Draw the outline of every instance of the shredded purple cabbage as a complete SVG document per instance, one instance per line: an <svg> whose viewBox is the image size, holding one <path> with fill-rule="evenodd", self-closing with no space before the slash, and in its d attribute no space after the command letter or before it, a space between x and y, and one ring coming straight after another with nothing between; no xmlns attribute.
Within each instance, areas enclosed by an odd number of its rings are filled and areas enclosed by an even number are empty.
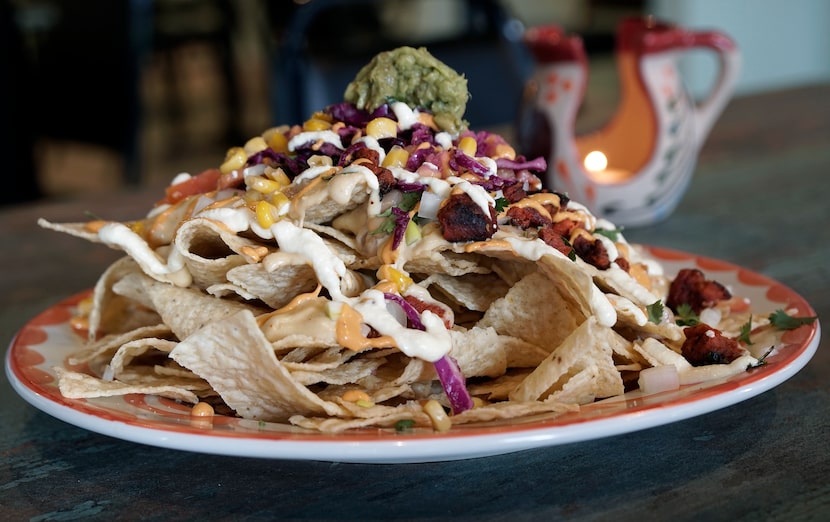
<svg viewBox="0 0 830 522"><path fill-rule="evenodd" d="M473 400L466 387L465 379L455 359L448 355L445 355L433 363L444 391L449 401L451 407L454 415L473 408L474 406Z"/></svg>
<svg viewBox="0 0 830 522"><path fill-rule="evenodd" d="M409 213L394 205L390 210L395 220L395 225L393 235L393 241L392 246L393 250L397 249L403 239L410 217Z"/></svg>
<svg viewBox="0 0 830 522"><path fill-rule="evenodd" d="M466 380L455 359L448 355L445 355L433 363L440 382L454 414L460 413L473 408L474 404L471 396L466 387ZM396 294L384 293L384 297L400 305L404 312L411 327L422 331L426 329L421 321L418 311L402 297Z"/></svg>
<svg viewBox="0 0 830 522"><path fill-rule="evenodd" d="M524 160L524 158L520 156L517 160L512 160L505 158L500 158L496 160L497 167L501 169L522 170L531 170L543 172L547 169L547 163L544 157L539 157L533 160Z"/></svg>
<svg viewBox="0 0 830 522"><path fill-rule="evenodd" d="M489 173L489 169L470 156L466 154L459 149L455 149L455 153L451 160L450 166L455 170L460 170L459 167L467 170L481 177L486 177Z"/></svg>

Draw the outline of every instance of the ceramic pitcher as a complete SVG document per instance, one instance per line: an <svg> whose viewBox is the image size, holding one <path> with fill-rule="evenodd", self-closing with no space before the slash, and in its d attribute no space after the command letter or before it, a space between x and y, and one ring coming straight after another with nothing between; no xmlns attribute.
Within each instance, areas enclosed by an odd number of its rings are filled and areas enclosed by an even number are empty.
<svg viewBox="0 0 830 522"><path fill-rule="evenodd" d="M526 96L533 110L524 112L524 122L520 122L519 142L531 153L543 153L548 159L547 185L587 205L594 213L619 225L638 226L661 220L673 211L689 184L701 146L732 94L740 68L740 54L732 38L718 31L693 31L649 17L636 17L624 19L618 27L615 56L620 89L619 102L612 117L596 132L577 136L574 131L577 113L584 97L588 74L588 62L581 39L553 25L530 28L524 38L536 61L536 69L526 89ZM716 54L719 64L717 76L709 92L700 100L695 100L685 88L678 66L681 56L693 49L705 49Z"/></svg>

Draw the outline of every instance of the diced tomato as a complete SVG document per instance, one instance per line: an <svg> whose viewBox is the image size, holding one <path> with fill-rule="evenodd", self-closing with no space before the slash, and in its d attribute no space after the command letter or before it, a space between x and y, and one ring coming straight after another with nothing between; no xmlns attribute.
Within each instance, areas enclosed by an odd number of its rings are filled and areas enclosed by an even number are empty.
<svg viewBox="0 0 830 522"><path fill-rule="evenodd" d="M165 192L166 196L156 204L173 204L189 196L209 192L217 189L218 181L221 175L220 170L215 168L206 170L186 180L166 188Z"/></svg>

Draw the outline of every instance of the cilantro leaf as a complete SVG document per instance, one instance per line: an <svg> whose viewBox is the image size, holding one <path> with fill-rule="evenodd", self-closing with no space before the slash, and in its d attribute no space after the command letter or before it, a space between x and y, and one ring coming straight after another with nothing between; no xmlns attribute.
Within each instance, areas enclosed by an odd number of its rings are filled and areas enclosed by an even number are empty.
<svg viewBox="0 0 830 522"><path fill-rule="evenodd" d="M378 214L377 213L377 217L382 217L386 218L376 229L370 232L371 235L384 234L390 234L394 231L396 222L395 218L392 214L391 208L390 208Z"/></svg>
<svg viewBox="0 0 830 522"><path fill-rule="evenodd" d="M592 232L595 234L601 235L606 237L612 241L618 242L622 229L596 229Z"/></svg>
<svg viewBox="0 0 830 522"><path fill-rule="evenodd" d="M401 419L395 423L394 428L397 433L408 433L412 431L414 427L415 423L413 419Z"/></svg>
<svg viewBox="0 0 830 522"><path fill-rule="evenodd" d="M500 197L495 199L495 211L498 213L502 211L509 206L509 202L506 198L502 197Z"/></svg>
<svg viewBox="0 0 830 522"><path fill-rule="evenodd" d="M421 195L421 191L413 191L409 192L403 192L401 201L397 204L377 214L377 216L386 218L377 228L370 233L371 235L384 234L390 234L394 232L397 224L397 219L395 214L392 209L395 207L405 212L410 212L417 205L420 200Z"/></svg>
<svg viewBox="0 0 830 522"><path fill-rule="evenodd" d="M421 191L412 191L408 192L404 192L401 202L396 205L394 205L406 212L408 212L415 208L421 197Z"/></svg>
<svg viewBox="0 0 830 522"><path fill-rule="evenodd" d="M695 326L701 323L697 314L692 310L691 305L685 303L677 306L676 324L680 326Z"/></svg>
<svg viewBox="0 0 830 522"><path fill-rule="evenodd" d="M664 310L664 306L661 300L659 300L646 307L649 321L655 324L659 324L662 320Z"/></svg>
<svg viewBox="0 0 830 522"><path fill-rule="evenodd" d="M740 333L738 339L738 341L742 342L748 345L752 345L753 344L750 339L750 335L752 327L752 317L751 314L747 322L741 325L740 329Z"/></svg>
<svg viewBox="0 0 830 522"><path fill-rule="evenodd" d="M786 330L791 330L799 327L800 326L813 323L817 318L817 316L807 317L795 317L791 316L781 309L779 309L769 315L769 320L772 325L779 329Z"/></svg>

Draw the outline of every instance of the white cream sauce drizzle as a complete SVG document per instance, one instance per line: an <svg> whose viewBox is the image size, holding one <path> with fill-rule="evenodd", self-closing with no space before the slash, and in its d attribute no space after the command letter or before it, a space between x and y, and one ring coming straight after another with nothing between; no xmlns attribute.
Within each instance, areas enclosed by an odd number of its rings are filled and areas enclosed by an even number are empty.
<svg viewBox="0 0 830 522"><path fill-rule="evenodd" d="M348 304L362 316L364 322L382 334L392 337L400 351L411 357L416 357L429 361L436 361L451 350L451 337L440 316L427 310L421 313L421 320L427 331L416 330L404 327L387 309L385 297L381 291L372 289L366 290L356 297L348 297L341 291L341 283L348 273L344 263L330 251L321 238L311 230L301 228L286 220L282 220L271 226L271 230L279 245L281 252L298 255L311 265L319 281L327 290L333 301Z"/></svg>
<svg viewBox="0 0 830 522"><path fill-rule="evenodd" d="M298 147L306 144L310 142L314 142L321 141L331 143L340 149L344 149L340 137L336 132L329 130L324 130L320 131L313 131L301 132L290 139L287 146L290 151L294 151Z"/></svg>
<svg viewBox="0 0 830 522"><path fill-rule="evenodd" d="M403 325L388 311L383 293L374 289L368 289L360 297L349 299L349 305L357 311L363 317L364 321L381 334L391 336L400 350L408 356L422 359L426 361L433 362L439 359L449 352L452 341L449 332L446 328L442 319L436 314L426 309L420 316L421 321L426 329L425 331L408 328Z"/></svg>
<svg viewBox="0 0 830 522"><path fill-rule="evenodd" d="M184 259L175 248L171 248L166 262L157 252L150 248L146 241L124 224L112 222L106 224L99 229L98 238L107 245L120 248L139 263L145 273L160 281L167 282L180 287L187 287L192 283L192 277L184 263Z"/></svg>

